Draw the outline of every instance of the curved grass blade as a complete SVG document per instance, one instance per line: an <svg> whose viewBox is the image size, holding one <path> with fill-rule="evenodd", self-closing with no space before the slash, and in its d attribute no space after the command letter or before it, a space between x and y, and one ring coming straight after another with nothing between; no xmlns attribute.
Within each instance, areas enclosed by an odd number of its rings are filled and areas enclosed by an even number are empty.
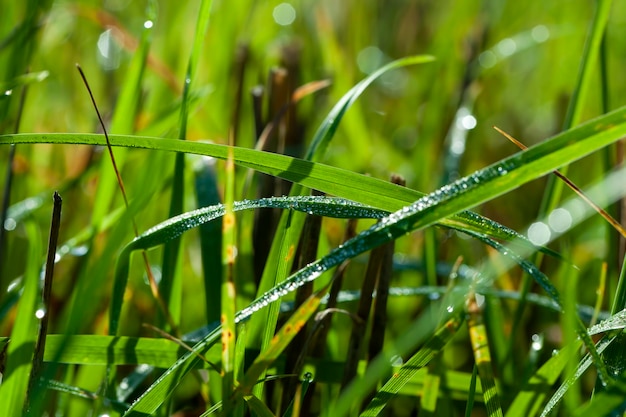
<svg viewBox="0 0 626 417"><path fill-rule="evenodd" d="M440 327L418 352L407 361L402 366L383 386L376 394L361 414L362 417L372 417L380 415L384 408L388 403L415 375L418 371L429 363L441 351L457 332L464 320L462 314L458 314L452 317Z"/></svg>
<svg viewBox="0 0 626 417"><path fill-rule="evenodd" d="M111 303L110 322L110 331L115 332L118 326L122 303L127 280L131 252L140 249L144 250L160 245L178 237L184 232L192 228L222 216L226 213L225 206L220 204L186 213L168 220L152 228L128 244L123 250L118 259L114 289ZM275 197L253 201L234 202L232 210L236 211L263 207L270 208L281 208L339 218L356 218L360 217L383 218L386 212L356 204L343 199L323 197Z"/></svg>
<svg viewBox="0 0 626 417"><path fill-rule="evenodd" d="M389 211L397 210L424 196L423 193L382 180L334 167L277 154L235 147L234 156L236 164L246 167L321 191L327 194L339 196L364 204ZM196 142L128 135L109 135L112 145L147 149L189 153L214 157L220 159L227 159L228 146ZM528 246L534 247L527 239L511 229L471 212L465 211L439 221L441 225L460 230L472 230L487 234L500 239L511 240L517 239L521 242L527 242ZM52 134L30 134L0 135L0 144L36 143L107 145L101 135L89 134ZM621 121L619 114L626 115L626 107L595 120L598 124L603 123L607 126ZM582 133L579 128L568 132L575 137ZM545 252L558 257L553 251L541 248Z"/></svg>
<svg viewBox="0 0 626 417"><path fill-rule="evenodd" d="M320 127L315 134L305 157L306 160L313 161L319 161L324 154L341 120L345 113L352 105L369 85L382 75L391 70L405 66L431 62L435 60L434 56L423 55L408 57L396 60L382 67L357 84L347 93L339 101L324 120Z"/></svg>
<svg viewBox="0 0 626 417"><path fill-rule="evenodd" d="M568 362L570 361L580 348L581 344L579 340L562 349L541 366L539 370L525 383L521 391L517 395L505 415L507 417L519 417L532 416L536 415L553 385L557 380Z"/></svg>

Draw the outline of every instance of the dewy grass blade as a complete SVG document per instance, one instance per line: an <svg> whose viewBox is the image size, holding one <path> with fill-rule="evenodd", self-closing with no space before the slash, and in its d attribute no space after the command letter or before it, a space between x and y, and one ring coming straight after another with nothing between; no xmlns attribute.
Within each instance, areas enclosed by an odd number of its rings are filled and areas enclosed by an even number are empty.
<svg viewBox="0 0 626 417"><path fill-rule="evenodd" d="M395 185L386 181L317 163L312 163L287 156L235 147L234 152L236 164L250 168L319 190L325 193L351 199L357 202L389 211L397 210L424 196L424 194L408 188ZM189 153L210 156L225 160L228 147L222 145L135 136L120 136L110 135L111 140L115 139L113 146L117 143L121 146ZM471 212L466 211L439 221L441 225L460 230L472 230L505 240L518 240L532 246L522 235L504 226ZM107 145L100 135L88 134L22 134L0 136L0 143L43 143ZM541 248L541 250L558 257L554 252Z"/></svg>

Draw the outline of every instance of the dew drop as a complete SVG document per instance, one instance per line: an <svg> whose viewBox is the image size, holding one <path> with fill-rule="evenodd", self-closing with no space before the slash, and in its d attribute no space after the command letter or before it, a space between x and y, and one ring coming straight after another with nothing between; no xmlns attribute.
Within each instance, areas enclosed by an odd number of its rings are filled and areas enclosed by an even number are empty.
<svg viewBox="0 0 626 417"><path fill-rule="evenodd" d="M21 279L19 278L14 280L8 285L7 290L7 292L11 292L15 290L19 285L21 283Z"/></svg>
<svg viewBox="0 0 626 417"><path fill-rule="evenodd" d="M398 355L395 355L391 357L390 362L392 367L398 367L402 366L404 362L403 361L402 357Z"/></svg>
<svg viewBox="0 0 626 417"><path fill-rule="evenodd" d="M441 298L441 295L439 293L433 292L428 294L428 299L432 301L435 301Z"/></svg>
<svg viewBox="0 0 626 417"><path fill-rule="evenodd" d="M15 229L17 224L17 223L14 218L6 218L4 223L4 227L6 231L11 231Z"/></svg>
<svg viewBox="0 0 626 417"><path fill-rule="evenodd" d="M44 318L46 314L46 310L43 308L38 308L40 309L36 310L35 315L37 319L42 319Z"/></svg>

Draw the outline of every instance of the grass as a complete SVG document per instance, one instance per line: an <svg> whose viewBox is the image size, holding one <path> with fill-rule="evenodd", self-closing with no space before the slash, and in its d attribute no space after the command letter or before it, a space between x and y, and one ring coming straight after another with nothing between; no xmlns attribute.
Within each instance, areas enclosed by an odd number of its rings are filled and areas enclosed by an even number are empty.
<svg viewBox="0 0 626 417"><path fill-rule="evenodd" d="M0 157L6 162L0 243L0 398L0 415L263 415L453 415L616 415L624 412L626 360L623 356L626 299L623 236L551 172L558 170L623 226L623 138L626 134L626 110L623 106L621 3L514 3L332 2L238 2L236 6L202 0L188 4L145 2L37 2L6 5L0 32ZM46 248L54 190L63 198L58 246ZM110 137L109 150L86 91L73 65L83 67ZM50 295L40 283L47 253L56 252ZM492 128L493 124L530 147L519 151ZM113 156L129 198L126 206L109 153Z"/></svg>

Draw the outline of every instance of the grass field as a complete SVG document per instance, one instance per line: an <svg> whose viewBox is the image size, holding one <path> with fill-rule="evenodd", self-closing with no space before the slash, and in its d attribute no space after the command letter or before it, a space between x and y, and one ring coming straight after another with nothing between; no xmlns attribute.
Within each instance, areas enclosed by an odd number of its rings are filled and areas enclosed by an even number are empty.
<svg viewBox="0 0 626 417"><path fill-rule="evenodd" d="M162 1L28 1L3 4L0 19L0 164L3 185L0 230L0 416L203 416L207 415L310 416L617 416L626 411L625 345L626 314L624 184L625 91L626 5L608 1L501 2L355 1ZM97 112L76 64L83 70L98 108ZM506 134L529 146L522 151Z"/></svg>

